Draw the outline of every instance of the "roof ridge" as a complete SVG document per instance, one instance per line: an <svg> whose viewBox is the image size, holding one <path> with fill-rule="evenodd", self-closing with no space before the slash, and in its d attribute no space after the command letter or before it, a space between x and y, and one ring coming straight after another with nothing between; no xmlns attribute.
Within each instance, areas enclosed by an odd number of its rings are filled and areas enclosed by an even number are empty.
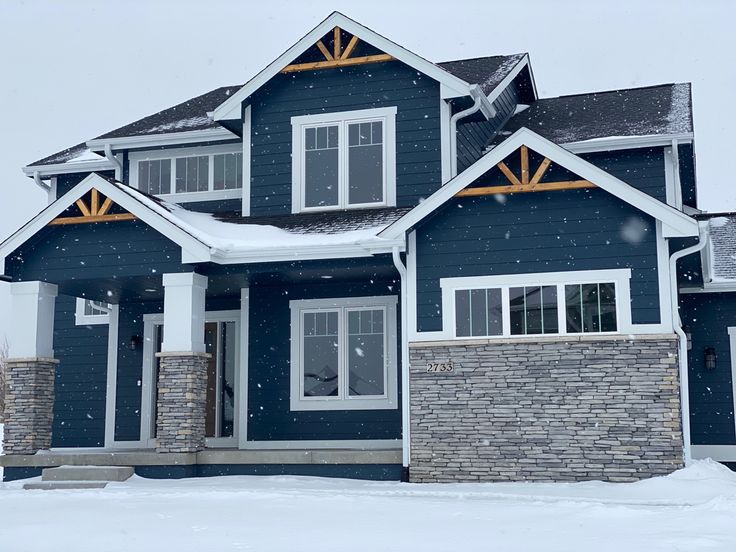
<svg viewBox="0 0 736 552"><path fill-rule="evenodd" d="M598 94L608 94L627 91L642 90L669 87L674 87L680 85L686 85L690 87L692 83L690 82L673 82L671 83L664 83L653 85L641 86L625 88L620 88L585 92L540 98L536 101L552 100L556 99L577 97Z"/></svg>

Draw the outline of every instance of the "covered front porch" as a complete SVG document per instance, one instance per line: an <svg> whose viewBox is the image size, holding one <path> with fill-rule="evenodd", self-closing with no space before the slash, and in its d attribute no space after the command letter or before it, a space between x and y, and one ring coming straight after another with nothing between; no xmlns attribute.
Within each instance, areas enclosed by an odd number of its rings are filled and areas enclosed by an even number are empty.
<svg viewBox="0 0 736 552"><path fill-rule="evenodd" d="M181 245L137 217L75 225L45 225L5 257L5 273L11 277L13 329L9 370L4 466L6 479L37 474L42 468L59 465L125 465L151 476L169 477L237 473L300 473L398 479L402 465L400 277L390 253L338 258L245 263L183 262Z"/></svg>

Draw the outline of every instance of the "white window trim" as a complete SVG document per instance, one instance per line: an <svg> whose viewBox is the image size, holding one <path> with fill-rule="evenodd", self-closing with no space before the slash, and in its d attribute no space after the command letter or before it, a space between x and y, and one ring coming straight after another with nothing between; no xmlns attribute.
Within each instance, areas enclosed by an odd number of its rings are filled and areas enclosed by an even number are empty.
<svg viewBox="0 0 736 552"><path fill-rule="evenodd" d="M139 189L138 174L138 162L167 159L171 159L171 187L172 193L157 195L169 201L179 203L233 199L242 199L245 184L246 174L244 170L242 188L226 190L215 190L211 189L214 184L214 165L213 156L220 154L235 153L244 153L242 143L229 144L188 148L179 148L140 152L130 152L129 157L129 181L132 188ZM175 160L180 157L205 156L210 157L208 166L209 174L209 180L210 191L179 193L174 192L176 184L176 165Z"/></svg>
<svg viewBox="0 0 736 552"><path fill-rule="evenodd" d="M519 274L470 277L442 278L440 284L442 292L443 333L445 339L463 340L524 338L575 335L613 335L631 333L632 329L631 316L630 269L599 270ZM568 333L566 328L565 309L559 307L564 301L564 294L558 293L558 321L559 332L543 334L510 334L510 314L508 308L502 308L503 330L502 335L494 336L457 336L455 320L455 291L467 289L492 288L502 288L502 304L507 305L509 298L509 288L514 287L602 283L611 282L615 284L616 300L617 332Z"/></svg>
<svg viewBox="0 0 736 552"><path fill-rule="evenodd" d="M143 369L141 391L141 443L148 448L155 448L156 440L151 434L152 425L156 421L152 419L153 405L155 398L153 380L153 369L155 361L155 326L164 324L164 314L160 313L144 314ZM205 323L218 322L235 322L235 331L238 341L235 352L235 375L234 388L240 393L244 392L241 385L243 368L241 361L243 351L242 346L242 339L248 339L246 335L241 334L241 310L228 310L224 311L205 311ZM238 448L242 421L240 415L242 400L236 395L234 403L234 418L233 437L206 437L205 444L207 448Z"/></svg>
<svg viewBox="0 0 736 552"><path fill-rule="evenodd" d="M292 131L292 213L365 208L396 205L396 120L397 109L394 105L390 107L291 117ZM305 207L303 139L305 127L339 122L341 128L350 123L382 119L384 130L384 201L379 203L361 204L351 205L347 203L347 195L348 183L346 174L343 174L346 166L345 160L347 156L347 138L341 129L339 151L341 171L339 179L339 203L335 206Z"/></svg>
<svg viewBox="0 0 736 552"><path fill-rule="evenodd" d="M85 313L85 305L87 301L92 301L84 298L76 298L75 325L79 326L96 325L104 325L109 324L110 316L109 312L105 314L90 315Z"/></svg>
<svg viewBox="0 0 736 552"><path fill-rule="evenodd" d="M397 340L397 304L398 300L396 296L373 296L363 297L298 300L290 301L291 319L290 402L291 411L361 410L394 409L398 407ZM385 396L381 398L363 397L318 397L302 398L301 391L303 378L302 343L302 313L317 310L333 310L337 308L370 308L381 307L385 309L386 317L384 330L385 371L386 377ZM338 338L342 343L345 338L343 326L339 330ZM341 363L339 371L341 377L346 368Z"/></svg>
<svg viewBox="0 0 736 552"><path fill-rule="evenodd" d="M732 378L732 398L734 405L734 424L736 427L736 327L728 327L727 330L729 335L730 355ZM736 453L734 453L734 457L736 457ZM736 445L733 449L736 450Z"/></svg>

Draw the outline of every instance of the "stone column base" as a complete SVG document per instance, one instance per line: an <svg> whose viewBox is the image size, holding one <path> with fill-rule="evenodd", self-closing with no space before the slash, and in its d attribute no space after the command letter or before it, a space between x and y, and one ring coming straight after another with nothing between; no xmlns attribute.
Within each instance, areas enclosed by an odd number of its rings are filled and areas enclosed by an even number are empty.
<svg viewBox="0 0 736 552"><path fill-rule="evenodd" d="M205 445L205 418L207 371L207 365L210 355L205 353L179 352L163 352L156 355L160 360L158 379L157 418L156 422L157 432L157 452L168 453L188 453L203 450Z"/></svg>
<svg viewBox="0 0 736 552"><path fill-rule="evenodd" d="M53 415L55 367L59 360L48 358L18 358L6 360L7 367L5 386L5 403L4 454L11 455L32 454L51 447Z"/></svg>

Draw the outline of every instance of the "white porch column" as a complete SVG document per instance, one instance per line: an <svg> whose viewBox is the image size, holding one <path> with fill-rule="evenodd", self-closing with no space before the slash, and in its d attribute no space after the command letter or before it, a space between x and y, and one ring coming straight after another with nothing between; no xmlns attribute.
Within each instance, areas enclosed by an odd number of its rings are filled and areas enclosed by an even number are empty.
<svg viewBox="0 0 736 552"><path fill-rule="evenodd" d="M164 295L164 339L161 352L156 354L160 360L158 374L157 415L157 452L191 453L201 450L205 447L205 417L208 355L204 344L205 320L205 293L207 286L207 277L194 273L163 275Z"/></svg>
<svg viewBox="0 0 736 552"><path fill-rule="evenodd" d="M205 315L205 293L208 281L207 277L194 273L163 274L163 285L165 289L164 302L164 340L162 344L162 352L188 352L205 353L204 335Z"/></svg>
<svg viewBox="0 0 736 552"><path fill-rule="evenodd" d="M9 358L53 358L53 337L55 306L55 301L58 294L57 285L36 281L30 282L19 282L11 284L11 321L9 347Z"/></svg>
<svg viewBox="0 0 736 552"><path fill-rule="evenodd" d="M51 447L53 413L55 367L58 361L53 358L53 336L55 305L57 286L42 281L11 283L11 321L9 352L6 376L4 453L13 455L32 454Z"/></svg>

